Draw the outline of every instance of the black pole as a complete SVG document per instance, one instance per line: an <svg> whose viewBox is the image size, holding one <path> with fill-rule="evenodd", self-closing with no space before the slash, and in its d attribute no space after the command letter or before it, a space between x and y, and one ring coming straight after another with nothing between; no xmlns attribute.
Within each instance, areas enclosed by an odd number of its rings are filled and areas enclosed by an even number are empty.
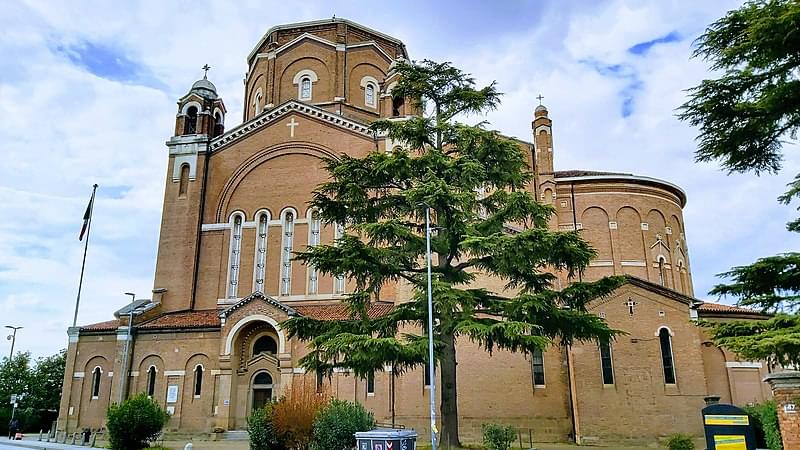
<svg viewBox="0 0 800 450"><path fill-rule="evenodd" d="M86 239L79 281L78 291L76 301L72 327L76 327L80 301L86 258L88 250L93 211L95 196L98 185L94 183L91 199L90 198L89 217L87 227Z"/></svg>

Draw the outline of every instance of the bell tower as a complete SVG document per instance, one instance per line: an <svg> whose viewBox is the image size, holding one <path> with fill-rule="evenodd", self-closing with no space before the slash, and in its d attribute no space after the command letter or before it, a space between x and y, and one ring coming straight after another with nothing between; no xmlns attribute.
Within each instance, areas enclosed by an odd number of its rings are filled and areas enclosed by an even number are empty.
<svg viewBox="0 0 800 450"><path fill-rule="evenodd" d="M201 217L203 209L207 158L211 140L224 133L225 106L214 85L207 78L208 65L205 65L203 78L194 83L188 93L178 100L174 134L167 142L169 160L168 165L154 286L153 302L160 302L162 311L186 310L193 307L196 282L196 267L202 221Z"/></svg>
<svg viewBox="0 0 800 450"><path fill-rule="evenodd" d="M538 200L543 203L550 204L555 202L556 188L554 177L553 149L552 130L552 122L548 116L548 111L546 107L540 103L535 109L532 123L532 127L534 147L534 173L538 196ZM541 95L538 97L541 102L542 97Z"/></svg>

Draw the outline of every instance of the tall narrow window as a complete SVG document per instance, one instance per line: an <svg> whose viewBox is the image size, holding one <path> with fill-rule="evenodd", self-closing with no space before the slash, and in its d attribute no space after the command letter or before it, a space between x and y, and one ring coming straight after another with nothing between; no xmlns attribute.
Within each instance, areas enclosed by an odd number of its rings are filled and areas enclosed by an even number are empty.
<svg viewBox="0 0 800 450"><path fill-rule="evenodd" d="M535 386L544 386L545 384L544 359L542 349L534 349L531 362L532 364L532 373L533 381Z"/></svg>
<svg viewBox="0 0 800 450"><path fill-rule="evenodd" d="M254 291L263 293L265 288L266 261L267 259L267 242L268 224L269 218L268 214L264 213L259 216L257 230L254 278Z"/></svg>
<svg viewBox="0 0 800 450"><path fill-rule="evenodd" d="M283 225L283 240L281 264L281 295L291 295L291 256L293 249L294 215L292 211L287 211L284 216Z"/></svg>
<svg viewBox="0 0 800 450"><path fill-rule="evenodd" d="M614 385L614 377L612 356L610 343L600 343L600 349L601 365L603 385Z"/></svg>
<svg viewBox="0 0 800 450"><path fill-rule="evenodd" d="M202 392L203 374L204 371L202 365L197 365L194 372L194 388L193 393L195 397L200 397Z"/></svg>
<svg viewBox="0 0 800 450"><path fill-rule="evenodd" d="M367 106L376 107L375 96L375 86L370 83L365 86L365 103Z"/></svg>
<svg viewBox="0 0 800 450"><path fill-rule="evenodd" d="M662 359L662 363L664 372L664 380L665 384L675 384L676 380L670 333L667 328L661 328L659 331L659 336Z"/></svg>
<svg viewBox="0 0 800 450"><path fill-rule="evenodd" d="M188 164L183 164L180 171L179 186L179 194L178 192L179 197L184 198L186 197L188 186L189 173L190 169Z"/></svg>
<svg viewBox="0 0 800 450"><path fill-rule="evenodd" d="M392 116L395 117L400 116L404 105L404 98L402 97L393 97L392 104Z"/></svg>
<svg viewBox="0 0 800 450"><path fill-rule="evenodd" d="M424 366L424 386L428 388L431 384L431 380L430 365L427 361Z"/></svg>
<svg viewBox="0 0 800 450"><path fill-rule="evenodd" d="M318 393L322 392L323 388L323 386L324 376L322 371L317 371L316 374L316 389Z"/></svg>
<svg viewBox="0 0 800 450"><path fill-rule="evenodd" d="M685 294L687 293L685 270L683 263L683 261L679 261L678 266L678 273L680 281L681 292Z"/></svg>
<svg viewBox="0 0 800 450"><path fill-rule="evenodd" d="M230 257L228 292L227 293L228 298L237 298L240 263L241 250L242 228L243 217L237 213L233 218L231 230Z"/></svg>
<svg viewBox="0 0 800 450"><path fill-rule="evenodd" d="M300 100L310 100L312 97L312 83L310 77L304 77L301 79L300 94Z"/></svg>
<svg viewBox="0 0 800 450"><path fill-rule="evenodd" d="M147 382L147 395L152 398L155 394L156 376L156 369L153 365L148 369Z"/></svg>
<svg viewBox="0 0 800 450"><path fill-rule="evenodd" d="M367 395L374 395L375 391L375 382L374 371L370 371L367 376L366 385L366 391Z"/></svg>
<svg viewBox="0 0 800 450"><path fill-rule="evenodd" d="M311 213L309 227L309 247L314 247L320 244L320 235L321 221L319 212L315 210ZM319 276L317 268L310 264L308 271L309 271L308 294L316 294L318 291L318 276Z"/></svg>
<svg viewBox="0 0 800 450"><path fill-rule="evenodd" d="M187 109L184 126L184 134L196 134L197 118L198 110L196 106L192 106Z"/></svg>
<svg viewBox="0 0 800 450"><path fill-rule="evenodd" d="M660 257L659 256L658 263L658 267L659 283L660 285L665 286L666 279L665 270L665 262L664 258Z"/></svg>
<svg viewBox="0 0 800 450"><path fill-rule="evenodd" d="M341 275L337 275L334 280L334 293L339 294L343 294L345 291L345 278ZM343 224L336 223L335 228L335 239L338 240L344 236L344 228Z"/></svg>
<svg viewBox="0 0 800 450"><path fill-rule="evenodd" d="M91 394L93 399L97 399L99 397L100 385L101 381L102 371L100 367L96 367L92 374L92 389Z"/></svg>

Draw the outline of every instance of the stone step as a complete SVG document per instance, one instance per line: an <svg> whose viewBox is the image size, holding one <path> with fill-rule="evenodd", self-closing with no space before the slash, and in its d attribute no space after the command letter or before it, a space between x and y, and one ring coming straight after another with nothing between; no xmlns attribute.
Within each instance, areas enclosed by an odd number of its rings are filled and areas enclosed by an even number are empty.
<svg viewBox="0 0 800 450"><path fill-rule="evenodd" d="M244 430L230 430L232 431L227 431L223 433L223 440L240 441L245 441L249 440L249 435L248 431Z"/></svg>

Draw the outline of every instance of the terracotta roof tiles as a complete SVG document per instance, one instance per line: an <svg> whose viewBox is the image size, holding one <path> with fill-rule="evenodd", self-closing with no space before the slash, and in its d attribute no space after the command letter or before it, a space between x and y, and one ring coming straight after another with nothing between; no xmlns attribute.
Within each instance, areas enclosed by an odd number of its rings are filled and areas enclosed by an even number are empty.
<svg viewBox="0 0 800 450"><path fill-rule="evenodd" d="M701 303L697 309L701 312L706 312L728 314L739 314L762 315L767 315L759 311L747 308L716 303Z"/></svg>
<svg viewBox="0 0 800 450"><path fill-rule="evenodd" d="M120 325L120 321L116 319L92 324L91 324L80 327L81 331L105 331L116 330Z"/></svg>
<svg viewBox="0 0 800 450"><path fill-rule="evenodd" d="M220 319L218 315L218 310L213 310L187 311L169 313L162 315L136 326L139 329L182 329L205 328L218 328L220 325Z"/></svg>
<svg viewBox="0 0 800 450"><path fill-rule="evenodd" d="M301 315L318 320L328 321L339 320L348 320L351 318L345 304L324 304L322 305L299 305L295 306L295 310ZM381 317L389 313L393 309L393 304L388 302L378 302L370 304L367 315L371 318Z"/></svg>

